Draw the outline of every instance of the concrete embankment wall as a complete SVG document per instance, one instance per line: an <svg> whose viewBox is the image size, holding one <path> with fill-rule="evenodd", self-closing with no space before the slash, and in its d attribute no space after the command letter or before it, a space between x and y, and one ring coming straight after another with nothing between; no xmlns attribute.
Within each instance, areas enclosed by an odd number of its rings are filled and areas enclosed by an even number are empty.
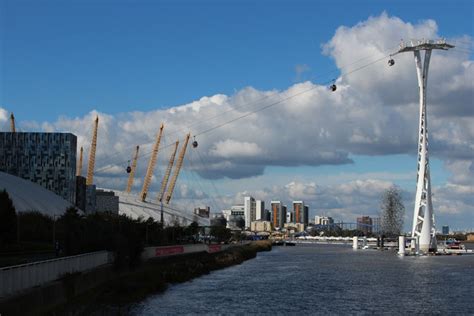
<svg viewBox="0 0 474 316"><path fill-rule="evenodd" d="M240 263L256 256L257 251L271 250L271 243L266 241L260 241L246 245L230 247L224 251L219 251L215 246L207 250L176 255L151 256L155 258L143 262L138 268L127 271L116 271L111 264L86 272L69 274L62 279L28 290L17 296L0 301L0 312L1 316L10 315L33 315L52 312L62 314L72 312L92 310L98 302L106 302L110 304L130 302L139 300L154 292L164 291L168 283L183 282L211 271ZM166 248L172 252L177 250L166 247L156 247L148 250L148 254L159 254ZM192 247L194 251L199 247Z"/></svg>
<svg viewBox="0 0 474 316"><path fill-rule="evenodd" d="M113 254L105 250L96 252L41 261L7 267L0 268L0 299L10 296L22 291L51 282L69 273L81 272L93 269L113 262Z"/></svg>
<svg viewBox="0 0 474 316"><path fill-rule="evenodd" d="M242 263L244 261L255 257L259 251L267 251L271 250L271 241L257 241L246 245L230 247L224 251L211 253L203 252L190 253L177 256L159 257L151 259L143 263L140 268L118 278L108 284L106 292L106 295L101 298L111 304L118 303L123 304L127 302L134 302L142 299L152 293L163 291L166 289L168 283L175 283L184 282L204 274L208 274L211 271Z"/></svg>
<svg viewBox="0 0 474 316"><path fill-rule="evenodd" d="M0 300L0 313L2 316L17 315L40 315L48 312L74 298L75 296L86 292L102 285L106 282L112 280L116 275L112 265L107 265L83 273L79 272L67 275L61 279L44 285L32 288L18 295Z"/></svg>

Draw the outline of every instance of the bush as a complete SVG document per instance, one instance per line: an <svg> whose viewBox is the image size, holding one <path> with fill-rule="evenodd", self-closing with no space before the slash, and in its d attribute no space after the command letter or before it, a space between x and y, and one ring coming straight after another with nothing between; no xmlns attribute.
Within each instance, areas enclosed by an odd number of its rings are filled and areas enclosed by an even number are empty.
<svg viewBox="0 0 474 316"><path fill-rule="evenodd" d="M53 238L53 219L48 216L36 211L31 211L29 212L22 212L18 214L20 237L20 239L23 243L24 241L39 242L52 242Z"/></svg>
<svg viewBox="0 0 474 316"><path fill-rule="evenodd" d="M0 246L1 246L15 242L17 237L17 215L13 203L5 189L0 192Z"/></svg>

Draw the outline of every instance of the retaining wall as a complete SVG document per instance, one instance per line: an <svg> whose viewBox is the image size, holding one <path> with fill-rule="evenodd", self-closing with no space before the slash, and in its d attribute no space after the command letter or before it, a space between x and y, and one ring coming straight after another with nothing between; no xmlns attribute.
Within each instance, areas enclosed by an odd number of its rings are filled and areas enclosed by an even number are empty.
<svg viewBox="0 0 474 316"><path fill-rule="evenodd" d="M68 273L81 272L102 266L112 262L113 256L111 252L105 251L89 253L73 256L71 256L19 265L12 266L8 267L0 268L0 298L12 295L21 291L53 281Z"/></svg>

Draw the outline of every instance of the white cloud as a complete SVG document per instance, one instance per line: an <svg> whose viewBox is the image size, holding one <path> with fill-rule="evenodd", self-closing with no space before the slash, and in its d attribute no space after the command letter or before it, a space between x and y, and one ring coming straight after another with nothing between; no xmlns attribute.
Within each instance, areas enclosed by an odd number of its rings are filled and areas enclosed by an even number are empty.
<svg viewBox="0 0 474 316"><path fill-rule="evenodd" d="M8 119L8 111L2 107L0 107L0 120L3 121L7 121Z"/></svg>
<svg viewBox="0 0 474 316"><path fill-rule="evenodd" d="M232 139L228 139L224 141L218 141L210 151L211 156L226 158L254 157L263 154L262 150L256 143L246 142L240 142Z"/></svg>
<svg viewBox="0 0 474 316"><path fill-rule="evenodd" d="M9 118L8 111L5 109L1 107L0 108L0 131L7 131L11 128L10 127L7 123Z"/></svg>
<svg viewBox="0 0 474 316"><path fill-rule="evenodd" d="M315 215L323 215L332 216L336 221L355 222L357 217L364 215L375 217L380 216L380 206L383 192L394 184L393 182L373 178L371 179L349 181L334 185L324 185L311 182L292 181L283 185L275 185L270 188L252 191L238 192L233 198L224 200L228 204L243 203L243 196L250 195L257 199L261 199L268 203L272 200L280 200L291 209L292 200L304 200L305 204L310 205L310 219ZM452 229L470 229L474 227L474 188L470 186L448 184L434 188L433 200L436 224L439 229L444 225L450 225ZM402 196L405 207L404 230L411 231L414 202L414 193L402 190Z"/></svg>
<svg viewBox="0 0 474 316"><path fill-rule="evenodd" d="M350 155L367 155L416 154L418 119L418 90L412 54L395 55L396 65L388 68L385 60L337 79L338 90L333 94L324 86L309 82L296 83L285 90L260 91L250 86L231 95L216 94L170 109L145 112L136 111L111 115L94 111L80 118L61 117L55 122L18 122L24 130L68 131L78 135L78 146L85 146L87 156L93 120L98 113L100 119L96 166L99 186L125 187L126 172L120 177L137 144L141 144L137 178L144 175L151 147L161 122L165 124L164 137L159 156L158 168L152 190L158 190L163 169L167 163L171 147L165 146L188 133L197 134L198 149L189 148L184 169L197 171L202 177L213 179L225 177L233 179L256 177L263 174L266 166L304 166L337 165L351 163ZM468 55L459 55L455 50L446 52L435 51L431 59L428 89L428 108L431 156L443 160L452 174L450 180L453 185L473 186L474 128L474 109L472 105L474 86L474 66ZM441 37L435 20L427 20L412 24L383 13L351 27L343 26L337 29L332 39L323 45L323 52L331 57L343 74L358 68L397 50L400 39ZM315 201L331 212L351 214L368 212L375 209L366 199L372 200L390 183L382 179L360 179L338 186L321 187L287 182L288 196L318 197ZM446 213L453 209L446 202L449 198L439 193L439 208ZM238 119L242 115L277 102L281 103L270 108ZM276 196L282 189L272 188L263 190L261 194ZM0 109L0 122L4 127L6 109ZM471 38L461 34L462 40L472 42ZM459 195L465 201L467 195Z"/></svg>

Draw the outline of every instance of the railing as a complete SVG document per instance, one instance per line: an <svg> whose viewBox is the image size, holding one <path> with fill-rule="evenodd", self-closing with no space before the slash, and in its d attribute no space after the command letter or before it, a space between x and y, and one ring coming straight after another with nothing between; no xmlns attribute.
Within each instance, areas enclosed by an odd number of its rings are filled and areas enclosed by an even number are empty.
<svg viewBox="0 0 474 316"><path fill-rule="evenodd" d="M55 259L34 262L26 264L0 268L0 297L4 297L32 287L41 285L59 278L67 273L81 272L107 264L112 262L113 258L112 253L107 251L101 251L97 252L89 253L73 256L63 257Z"/></svg>

